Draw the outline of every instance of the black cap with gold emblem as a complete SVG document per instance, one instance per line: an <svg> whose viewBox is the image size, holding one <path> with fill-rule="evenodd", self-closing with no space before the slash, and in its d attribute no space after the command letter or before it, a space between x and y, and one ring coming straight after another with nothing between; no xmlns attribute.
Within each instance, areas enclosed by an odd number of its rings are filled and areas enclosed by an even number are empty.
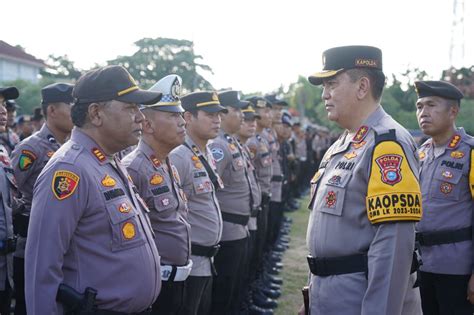
<svg viewBox="0 0 474 315"><path fill-rule="evenodd" d="M132 103L149 105L157 102L161 99L162 93L152 91L148 91L140 89L133 78L127 70L121 66L113 65L92 70L86 73L79 78L73 89L73 96L76 100L75 103L88 103L115 100Z"/></svg>
<svg viewBox="0 0 474 315"><path fill-rule="evenodd" d="M247 107L241 110L243 115L244 120L250 120L257 119L261 119L261 115L257 114L253 106L252 105L248 105Z"/></svg>
<svg viewBox="0 0 474 315"><path fill-rule="evenodd" d="M343 46L329 49L323 52L323 70L312 75L307 80L314 85L318 85L322 84L323 79L329 78L336 75L341 72L349 69L360 68L368 68L382 71L382 51L378 48L370 46Z"/></svg>
<svg viewBox="0 0 474 315"><path fill-rule="evenodd" d="M225 107L221 106L220 101L219 103L219 98L216 92L210 92L207 91L203 92L194 92L181 97L181 104L185 111L194 111L201 110L210 113L222 112L227 113L228 111Z"/></svg>
<svg viewBox="0 0 474 315"><path fill-rule="evenodd" d="M218 93L219 100L222 106L227 107L232 107L238 109L242 109L248 106L250 102L246 101L240 100L240 97L238 91L233 90L229 90L227 91L223 91Z"/></svg>
<svg viewBox="0 0 474 315"><path fill-rule="evenodd" d="M260 108L264 108L269 107L270 109L272 105L269 101L262 97L258 96L254 96L247 99L245 100L249 101L252 106L257 109Z"/></svg>

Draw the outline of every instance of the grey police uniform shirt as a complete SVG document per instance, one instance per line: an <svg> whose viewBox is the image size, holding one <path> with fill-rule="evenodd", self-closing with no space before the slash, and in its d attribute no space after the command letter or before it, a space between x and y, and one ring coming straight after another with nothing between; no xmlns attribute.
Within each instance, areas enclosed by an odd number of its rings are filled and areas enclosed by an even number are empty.
<svg viewBox="0 0 474 315"><path fill-rule="evenodd" d="M272 168L271 191L271 202L282 202L282 196L283 176L281 162L282 164L282 157L280 154L280 145L277 139L275 131L271 129L266 129L262 134L269 144L272 156Z"/></svg>
<svg viewBox="0 0 474 315"><path fill-rule="evenodd" d="M33 193L33 188L37 178L42 170L54 153L60 146L45 123L41 129L29 137L20 142L12 153L12 163L16 181L21 195L20 204L25 205L21 213L28 215L31 208ZM17 248L14 255L15 257L24 258L24 254L26 243L26 238L22 237L18 237L17 244Z"/></svg>
<svg viewBox="0 0 474 315"><path fill-rule="evenodd" d="M272 164L272 153L269 146L268 142L261 134L257 133L255 136L247 140L246 144L249 149L251 158L257 174L258 182L260 186L263 193L270 195L271 193Z"/></svg>
<svg viewBox="0 0 474 315"><path fill-rule="evenodd" d="M0 145L0 195L1 199L0 206L0 241L6 242L7 239L12 239L13 237L12 212L13 192L16 188L10 161L8 154L8 150L2 145ZM11 288L13 288L13 253L9 253L5 255L0 255L0 291L4 291L7 278Z"/></svg>
<svg viewBox="0 0 474 315"><path fill-rule="evenodd" d="M245 162L239 150L239 145L234 137L229 136L221 130L218 136L209 145L214 159L216 163L216 169L224 184L224 188L218 190L216 194L219 201L221 212L235 214L243 216L250 216L250 194L249 185L247 179ZM246 226L229 222L224 220L221 241L229 241L242 239L248 237L248 230Z"/></svg>
<svg viewBox="0 0 474 315"><path fill-rule="evenodd" d="M11 155L11 153L14 149L16 145L20 142L20 139L18 135L9 127L8 127L6 131L2 133L0 133L0 144L4 146L8 153L8 155Z"/></svg>
<svg viewBox="0 0 474 315"><path fill-rule="evenodd" d="M469 174L472 163L471 158L471 151L474 146L474 138L465 133L464 129L460 128L450 142L445 146L435 150L431 139L424 143L419 150L420 165L420 181L422 190L424 214L422 219L417 225L417 232L437 232L445 230L456 230L472 226L474 218L472 214L474 205L469 184ZM423 263L420 270L433 273L459 275L465 275L474 273L472 239L460 242L430 246L421 246L420 250Z"/></svg>
<svg viewBox="0 0 474 315"><path fill-rule="evenodd" d="M170 153L170 159L175 166L181 179L181 184L188 200L188 221L191 227L191 243L204 246L213 246L218 244L221 239L223 226L222 218L215 188L205 168L194 153L189 148L184 145L180 145ZM212 258L200 256L190 255L193 262L191 276L212 276L211 262ZM199 151L206 159L211 167L215 170L215 162L208 147L206 147L206 153ZM191 149L195 144L189 136L186 136L185 142Z"/></svg>
<svg viewBox="0 0 474 315"><path fill-rule="evenodd" d="M259 209L262 201L262 197L261 190L257 177L256 170L252 162L252 158L251 157L252 153L251 152L246 144L241 145L243 155L246 161L250 183L253 203L253 209ZM257 215L250 217L247 227L248 227L249 231L257 231Z"/></svg>
<svg viewBox="0 0 474 315"><path fill-rule="evenodd" d="M363 138L356 143L344 134L332 146L326 154L312 182L311 212L307 233L307 245L312 256L322 258L337 257L365 253L368 257L368 275L363 272L323 277L311 275L310 294L311 314L421 314L419 294L418 289L412 289L415 279L415 274L410 275L415 239L415 223L408 221L372 224L368 218L369 210L375 206L382 216L379 203L366 200L374 187L369 187L372 178L376 181L385 180L387 184L380 182L377 187L389 190L406 185L410 178L416 187L407 187L411 191L417 192L420 200L419 187L416 177L418 173L418 165L415 153L415 146L410 134L379 107L363 124L367 130L365 134L358 132L355 137ZM372 163L375 133L384 134L394 128L397 141L405 151L404 158L402 151L390 152L381 157L381 168ZM402 164L382 164L391 157ZM419 213L421 205L416 205L414 211ZM382 198L387 194L382 193L379 200L388 201ZM404 192L397 192L399 200ZM369 178L370 167L374 168ZM383 204L395 208L395 202L391 205Z"/></svg>
<svg viewBox="0 0 474 315"><path fill-rule="evenodd" d="M158 159L150 146L142 139L139 143L137 148L129 154L122 160L138 189L140 195L145 201L150 210L149 215L155 236L155 242L161 257L161 261L162 265L184 266L188 263L190 256L190 227L187 221L188 209L185 196L183 191L180 187L180 178L174 166Z"/></svg>
<svg viewBox="0 0 474 315"><path fill-rule="evenodd" d="M145 212L148 210L133 186L131 179L126 170L118 161L107 157L95 141L79 129L74 128L70 139L54 155L40 174L35 185L25 256L25 292L28 315L62 314L62 306L55 303L59 284L64 283L81 293L88 287L98 290L96 302L98 308L128 313L144 311L155 301L161 288L160 258L154 242L154 238L150 222Z"/></svg>

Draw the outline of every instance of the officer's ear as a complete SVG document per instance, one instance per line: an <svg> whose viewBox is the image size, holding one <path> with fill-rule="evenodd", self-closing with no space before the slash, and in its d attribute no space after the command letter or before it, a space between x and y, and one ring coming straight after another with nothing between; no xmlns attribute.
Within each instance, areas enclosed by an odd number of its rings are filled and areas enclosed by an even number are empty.
<svg viewBox="0 0 474 315"><path fill-rule="evenodd" d="M192 113L188 111L186 111L185 113L184 111L183 117L186 123L187 124L192 121L193 115L194 117L193 113Z"/></svg>
<svg viewBox="0 0 474 315"><path fill-rule="evenodd" d="M450 100L448 104L449 108L449 118L453 121L455 121L459 113L460 107L458 101L452 101Z"/></svg>
<svg viewBox="0 0 474 315"><path fill-rule="evenodd" d="M105 113L104 114L102 107L106 105L105 104L95 103L91 103L88 108L88 112L89 120L91 124L97 127L98 127L102 125Z"/></svg>
<svg viewBox="0 0 474 315"><path fill-rule="evenodd" d="M357 94L358 99L360 100L364 99L367 95L371 93L370 91L371 87L371 83L368 77L366 76L361 76L357 81L358 85Z"/></svg>

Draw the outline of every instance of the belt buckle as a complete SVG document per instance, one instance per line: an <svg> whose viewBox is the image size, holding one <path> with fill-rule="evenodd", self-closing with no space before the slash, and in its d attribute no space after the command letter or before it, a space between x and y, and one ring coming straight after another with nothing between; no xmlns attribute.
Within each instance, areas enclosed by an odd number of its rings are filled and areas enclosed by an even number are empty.
<svg viewBox="0 0 474 315"><path fill-rule="evenodd" d="M212 257L216 256L219 251L221 246L219 245L221 244L218 244L214 245L212 250L211 252L212 256L210 257Z"/></svg>

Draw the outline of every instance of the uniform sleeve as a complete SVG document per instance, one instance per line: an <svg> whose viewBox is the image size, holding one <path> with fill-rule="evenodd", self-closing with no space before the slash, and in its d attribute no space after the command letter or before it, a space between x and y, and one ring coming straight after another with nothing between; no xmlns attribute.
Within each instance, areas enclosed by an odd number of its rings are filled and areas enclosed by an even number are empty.
<svg viewBox="0 0 474 315"><path fill-rule="evenodd" d="M407 290L411 290L410 281L410 273L413 256L415 237L415 222L421 218L421 196L418 178L418 165L415 153L409 146L395 141L390 140L378 143L374 148L369 176L367 200L367 213L369 221L373 224L375 233L368 252L368 287L362 304L362 314L401 314Z"/></svg>
<svg viewBox="0 0 474 315"><path fill-rule="evenodd" d="M82 177L80 172L72 165L59 164L54 168L47 170L39 176L34 189L34 195L30 218L25 256L25 289L26 303L28 314L34 315L51 314L61 314L61 308L56 302L56 296L59 285L63 280L62 268L65 254L71 251L70 243L78 222L82 216L87 202L87 194L88 188L87 179ZM81 192L82 197L78 198Z"/></svg>
<svg viewBox="0 0 474 315"><path fill-rule="evenodd" d="M23 144L18 145L12 153L12 165L14 172L15 179L21 191L21 187L25 185L26 181L32 176L39 165L39 152L34 148L27 144Z"/></svg>

